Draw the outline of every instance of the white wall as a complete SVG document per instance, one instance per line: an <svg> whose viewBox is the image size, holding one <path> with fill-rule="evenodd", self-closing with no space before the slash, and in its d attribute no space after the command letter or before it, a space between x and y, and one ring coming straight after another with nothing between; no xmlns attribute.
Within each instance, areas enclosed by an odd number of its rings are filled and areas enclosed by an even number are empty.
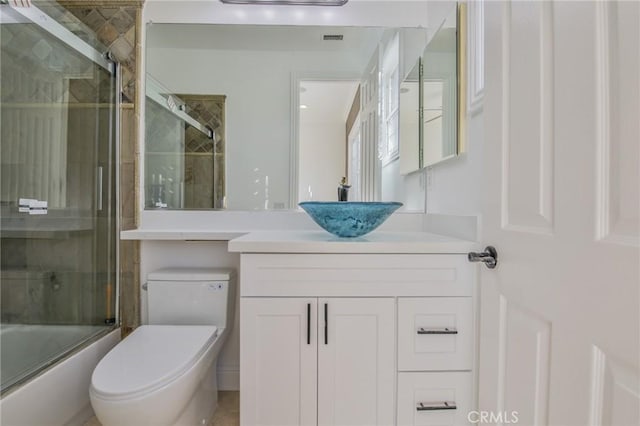
<svg viewBox="0 0 640 426"><path fill-rule="evenodd" d="M400 175L400 160L395 160L382 167L381 192L381 201L398 201L404 204L401 211L408 212L425 212L425 198L424 171L418 171L404 175Z"/></svg>
<svg viewBox="0 0 640 426"><path fill-rule="evenodd" d="M427 172L427 213L463 215L480 215L481 201L480 195L482 191L483 136L484 128L481 113L469 118L467 125L467 152L444 162L431 166Z"/></svg>

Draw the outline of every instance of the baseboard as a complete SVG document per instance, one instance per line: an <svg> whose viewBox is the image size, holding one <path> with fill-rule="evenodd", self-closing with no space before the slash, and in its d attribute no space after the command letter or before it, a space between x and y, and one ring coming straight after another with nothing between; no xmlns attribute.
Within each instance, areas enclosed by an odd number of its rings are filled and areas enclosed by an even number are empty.
<svg viewBox="0 0 640 426"><path fill-rule="evenodd" d="M239 375L239 368L227 367L217 370L218 388L221 391L238 391L239 389L240 378Z"/></svg>

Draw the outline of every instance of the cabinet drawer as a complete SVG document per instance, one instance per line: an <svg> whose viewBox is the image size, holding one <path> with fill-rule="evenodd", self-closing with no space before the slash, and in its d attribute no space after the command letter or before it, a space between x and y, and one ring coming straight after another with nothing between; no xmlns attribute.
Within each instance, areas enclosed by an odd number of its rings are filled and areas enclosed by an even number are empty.
<svg viewBox="0 0 640 426"><path fill-rule="evenodd" d="M472 298L467 297L449 298L398 298L398 367L399 371L446 370L471 370L473 361L473 342L474 332Z"/></svg>
<svg viewBox="0 0 640 426"><path fill-rule="evenodd" d="M471 403L472 377L470 372L430 372L404 373L400 372L398 376L397 412L398 426L414 425L419 426L430 426L434 425L443 426L453 425L457 426L471 424L468 419L468 413L472 408Z"/></svg>
<svg viewBox="0 0 640 426"><path fill-rule="evenodd" d="M429 254L243 254L241 258L241 297L248 297L318 297L403 296L407 297L430 296L471 296L473 284L475 280L475 266L469 263L465 255Z"/></svg>

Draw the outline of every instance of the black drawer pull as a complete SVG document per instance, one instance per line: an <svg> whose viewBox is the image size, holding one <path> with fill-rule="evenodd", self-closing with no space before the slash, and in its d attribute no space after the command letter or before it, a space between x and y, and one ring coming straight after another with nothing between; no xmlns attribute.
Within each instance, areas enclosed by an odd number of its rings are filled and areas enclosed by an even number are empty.
<svg viewBox="0 0 640 426"><path fill-rule="evenodd" d="M456 328L452 328L448 327L444 328L426 328L420 327L417 331L418 336L419 335L453 335L458 334L458 332Z"/></svg>
<svg viewBox="0 0 640 426"><path fill-rule="evenodd" d="M423 403L421 402L417 404L416 409L418 411L425 411L448 410L453 410L457 409L455 401L445 401L441 402L429 402Z"/></svg>

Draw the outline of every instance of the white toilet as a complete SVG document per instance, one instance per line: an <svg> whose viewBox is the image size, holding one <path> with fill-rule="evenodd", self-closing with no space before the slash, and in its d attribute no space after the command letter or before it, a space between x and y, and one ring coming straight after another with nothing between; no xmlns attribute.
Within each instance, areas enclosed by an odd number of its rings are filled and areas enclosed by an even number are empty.
<svg viewBox="0 0 640 426"><path fill-rule="evenodd" d="M233 325L235 305L235 292L234 271L226 269L181 269L174 268L155 271L148 275L147 292L149 325L140 326L111 350L98 364L92 375L90 390L90 400L97 417L103 426L178 425L202 425L208 422L217 406L216 361L221 348Z"/></svg>

